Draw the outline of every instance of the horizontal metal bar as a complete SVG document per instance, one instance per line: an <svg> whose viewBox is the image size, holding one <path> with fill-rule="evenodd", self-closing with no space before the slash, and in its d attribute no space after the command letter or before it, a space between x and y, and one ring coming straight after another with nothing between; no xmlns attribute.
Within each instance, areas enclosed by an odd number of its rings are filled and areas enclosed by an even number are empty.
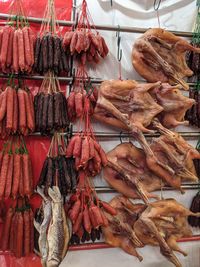
<svg viewBox="0 0 200 267"><path fill-rule="evenodd" d="M99 138L129 138L131 139L135 137L133 137L128 133L124 132L118 133L100 132L95 132L95 136ZM188 137L200 137L200 132L176 132L178 133L182 136L187 138ZM159 137L160 135L161 134L157 132L154 134L144 134L145 137L150 138L155 137ZM36 133L31 133L30 136L39 136L42 134L39 132L34 132ZM70 131L68 132L63 132L59 134L63 135L71 135ZM80 132L75 131L71 134L73 135L74 135Z"/></svg>
<svg viewBox="0 0 200 267"><path fill-rule="evenodd" d="M42 80L46 77L45 76L35 75L21 75L20 74L20 78L30 80ZM64 82L70 82L72 81L72 77L57 77L59 81ZM9 78L9 74L0 74L0 78ZM19 76L18 74L13 74L13 77L18 78Z"/></svg>
<svg viewBox="0 0 200 267"><path fill-rule="evenodd" d="M68 250L71 251L89 250L102 249L104 249L113 248L113 247L109 245L104 242L97 242L93 243L89 242L90 243L82 243L78 245L70 245ZM180 238L177 242L189 242L200 241L200 235L192 235L194 236ZM10 255L10 251L4 251L0 250L0 255ZM39 254L36 251L34 252L37 254Z"/></svg>
<svg viewBox="0 0 200 267"><path fill-rule="evenodd" d="M97 137L101 137L104 138L102 137L108 138L106 137L113 138L133 138L130 133L125 132L117 133L101 132L95 132L95 136ZM178 132L181 136L186 137L200 137L200 132ZM146 138L147 137L156 137L160 136L160 133L156 132L155 134L144 134ZM79 133L75 131L74 130L73 135Z"/></svg>
<svg viewBox="0 0 200 267"><path fill-rule="evenodd" d="M151 28L130 27L128 26L120 26L120 32L135 33L144 33ZM112 31L117 31L119 30L119 26L100 25L95 25L95 28L99 30ZM170 32L176 35L177 36L188 37L192 37L192 32L175 31L173 31L167 30Z"/></svg>
<svg viewBox="0 0 200 267"><path fill-rule="evenodd" d="M121 32L134 33L142 33L146 32L149 28L132 27L126 26L120 26L120 30ZM105 31L117 31L119 30L119 26L117 25L113 26L107 25L94 25L94 28ZM174 31L170 31L170 30L168 31L178 36L187 37L192 37L192 32ZM76 23L72 21L57 20L57 24L58 22L60 26L72 26ZM41 23L46 20L44 20L41 18L31 17L27 17L27 20L30 22L37 23ZM2 13L0 13L0 19L4 19L13 18L16 16Z"/></svg>
<svg viewBox="0 0 200 267"><path fill-rule="evenodd" d="M97 193L116 193L118 192L114 189L110 187L104 186L95 186L95 189ZM184 191L184 189L189 189L196 190L200 189L200 184L196 183L192 184L194 185L190 184L182 184L181 187ZM173 188L169 186L165 186L161 188L163 189L161 190L168 191L173 190L174 192L174 188Z"/></svg>
<svg viewBox="0 0 200 267"><path fill-rule="evenodd" d="M30 17L26 17L29 22L31 22L35 23L40 24L44 21L46 21L42 18ZM74 25L74 22L73 21L57 20L56 19L57 24L58 22L60 26L70 26ZM15 18L16 15L12 15L3 13L0 13L0 19L4 19L7 20L9 18Z"/></svg>
<svg viewBox="0 0 200 267"><path fill-rule="evenodd" d="M95 132L95 136L99 138L114 138L118 139L122 138L126 138L135 139L128 133L117 133L99 132ZM195 137L193 138L200 137L200 132L178 132L180 135L186 138ZM160 135L160 133L156 133L154 134L144 134L144 136L148 138L159 137ZM39 132L34 132L36 133L32 133L28 136L39 136L43 135ZM59 134L63 135L71 135L70 131L68 132L63 132ZM79 132L75 131L71 134L74 135L78 133Z"/></svg>
<svg viewBox="0 0 200 267"><path fill-rule="evenodd" d="M69 251L75 251L86 250L103 249L113 248L113 247L109 245L104 242L97 242L95 243L84 243L77 245L70 245L69 247ZM188 237L184 237L176 241L179 242L187 242L200 241L200 235L193 235L195 236Z"/></svg>
<svg viewBox="0 0 200 267"><path fill-rule="evenodd" d="M20 75L21 78L29 80L43 80L45 78L44 76L36 75ZM68 83L73 81L73 77L69 76L69 77L60 76L59 78L59 76L57 77L59 81L63 82L67 82ZM90 81L95 84L100 84L104 81L106 81L99 78L90 77ZM1 73L0 76L0 78L9 78L9 74L5 74ZM146 83L146 81L144 80L134 80L137 81L139 83ZM188 85L192 87L193 85L194 87L196 83L188 83ZM14 74L13 73L14 77L18 78L19 75L18 74ZM75 78L78 79L78 77Z"/></svg>

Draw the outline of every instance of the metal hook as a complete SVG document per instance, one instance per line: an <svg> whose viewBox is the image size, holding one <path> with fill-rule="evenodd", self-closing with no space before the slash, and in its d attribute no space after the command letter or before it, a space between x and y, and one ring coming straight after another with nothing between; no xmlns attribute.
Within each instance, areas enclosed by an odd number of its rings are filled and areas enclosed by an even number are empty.
<svg viewBox="0 0 200 267"><path fill-rule="evenodd" d="M200 150L200 137L197 143L196 148L198 150Z"/></svg>
<svg viewBox="0 0 200 267"><path fill-rule="evenodd" d="M158 11L159 8L161 3L161 0L158 0L158 2L157 4L157 0L154 0L154 10L157 11ZM157 5L157 6L156 7L156 5Z"/></svg>
<svg viewBox="0 0 200 267"><path fill-rule="evenodd" d="M118 51L117 52L117 58L119 62L121 61L122 57L122 49L120 48L121 40L120 31L120 27L118 24L118 31L116 32L117 42Z"/></svg>
<svg viewBox="0 0 200 267"><path fill-rule="evenodd" d="M123 131L121 131L120 134L119 138L120 136L120 140L121 144L123 143L122 136Z"/></svg>

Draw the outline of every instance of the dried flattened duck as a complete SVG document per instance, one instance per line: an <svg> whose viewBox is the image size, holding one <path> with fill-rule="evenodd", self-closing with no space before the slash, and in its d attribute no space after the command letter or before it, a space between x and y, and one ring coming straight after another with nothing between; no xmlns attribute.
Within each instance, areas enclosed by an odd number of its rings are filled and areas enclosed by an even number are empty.
<svg viewBox="0 0 200 267"><path fill-rule="evenodd" d="M150 147L153 152L154 156L158 159L161 164L159 165L154 164L150 164L150 159L148 162L148 168L152 171L158 176L163 179L166 183L174 188L181 189L181 182L189 181L194 182L199 181L194 166L193 159L200 159L200 153L187 142L179 133L171 131L172 130L167 129L160 124L158 120L154 120L153 125L161 134L160 138L154 138L151 142Z"/></svg>
<svg viewBox="0 0 200 267"><path fill-rule="evenodd" d="M110 80L102 83L99 90L98 99L94 114L95 119L121 129L129 130L127 122L123 117L125 117L143 132L152 133L152 130L147 128L152 122L155 117L158 117L165 127L170 128L180 125L187 125L188 121L184 121L185 113L195 104L195 100L184 96L179 89L181 89L181 85L172 86L167 83L152 83L140 84L133 80L127 80L123 81L117 80Z"/></svg>
<svg viewBox="0 0 200 267"><path fill-rule="evenodd" d="M174 170L163 161L162 153L154 153L153 149L153 145L148 144L142 132L142 131L151 132L153 131L146 128L155 118L164 108L157 104L155 100L147 91L154 90L162 85L158 82L153 84L138 84L134 81L116 81L106 81L101 84L97 104L95 110L94 116L99 120L119 128L126 128L130 133L140 144L146 156L146 163L149 169L169 185L177 189L181 189L180 184L181 179L174 179L174 175L177 174ZM179 158L174 157L174 154L170 152L168 147L164 146L160 151L163 151L173 164L175 164L176 171L180 174L189 176L186 178L196 180L195 176L186 170L185 166L181 166L182 163ZM142 104L139 108L134 111L135 102ZM143 195L143 199L145 199L145 193L140 191L140 195ZM177 121L182 118L174 117ZM172 95L177 93L173 89ZM194 156L199 158L199 153ZM180 103L183 99L179 98ZM150 102L146 101L150 98ZM170 114L172 112L169 107ZM141 187L137 188L141 190ZM172 132L169 131L173 135L173 132Z"/></svg>
<svg viewBox="0 0 200 267"><path fill-rule="evenodd" d="M163 109L152 97L149 92L149 91L154 89L160 87L161 83L160 82L147 84L140 84L133 80L112 80L110 81L106 81L101 84L98 96L98 99L94 114L95 118L103 122L122 129L128 130L127 122L122 117L118 118L116 111L127 118L130 122L140 129L143 132L151 132L153 131L147 128L151 123L155 116L160 113Z"/></svg>
<svg viewBox="0 0 200 267"><path fill-rule="evenodd" d="M104 169L104 178L111 186L124 195L131 198L136 198L140 197L144 202L148 203L148 197L156 197L151 192L158 190L164 185L168 185L174 188L182 191L181 184L186 181L195 182L198 180L194 164L193 159L200 159L200 155L198 151L185 141L180 135L165 128L155 119L154 126L160 131L161 136L157 138L153 138L151 143L150 148L156 160L149 158L147 158L145 153L142 149L137 147L130 143L124 143L119 145L109 152L107 154L108 164Z"/></svg>
<svg viewBox="0 0 200 267"><path fill-rule="evenodd" d="M142 262L143 258L136 250L137 247L143 247L144 245L137 237L134 230L134 225L138 218L146 208L146 205L142 204L137 204L133 205L127 198L119 196L112 198L109 204L117 210L117 216L110 216L107 212L105 214L110 224L106 227L103 227L102 229L105 241L105 242L114 247L119 247L123 249L127 253L136 257Z"/></svg>
<svg viewBox="0 0 200 267"><path fill-rule="evenodd" d="M160 246L160 250L163 255L177 267L181 267L182 266L179 260L175 255L173 251L181 252L185 256L187 255L182 249L178 247L176 241L182 237L187 237L193 235L187 223L187 216L191 215L200 216L200 213L194 214L179 203L173 199L168 199L156 201L147 205L138 203L134 204L126 198L121 196L117 196L111 200L110 205L114 207L117 211L117 216L110 216L109 214L105 213L109 223L108 227L103 227L103 232L106 242L112 246L117 247L121 247L125 252L137 257L141 262L142 258L135 249L138 247L143 247L146 245Z"/></svg>
<svg viewBox="0 0 200 267"><path fill-rule="evenodd" d="M108 164L103 170L103 176L106 181L115 189L119 192L126 196L134 199L140 197L146 202L148 202L148 198L155 197L155 195L148 193L159 189L162 187L162 183L161 179L154 174L147 166L145 153L142 149L135 146L131 143L122 143L107 153Z"/></svg>
<svg viewBox="0 0 200 267"><path fill-rule="evenodd" d="M188 90L189 88L188 84L183 80L184 77L188 77L192 76L193 72L189 68L186 63L185 55L187 51L193 51L200 54L200 48L196 48L191 45L185 40L163 29L158 28L154 28L146 31L141 37L137 39L133 46L132 55L132 61L133 65L137 72L149 82L155 82L160 81L165 83L167 82L173 84L177 83L182 85L185 90Z"/></svg>
<svg viewBox="0 0 200 267"><path fill-rule="evenodd" d="M188 110L195 104L195 100L187 97L182 94L180 90L183 87L179 85L173 86L167 83L162 83L160 87L153 88L150 92L151 95L156 101L163 109L159 115L158 113L158 117L163 126L167 128L173 128L179 125L188 125L189 121L185 120L185 115L187 110Z"/></svg>

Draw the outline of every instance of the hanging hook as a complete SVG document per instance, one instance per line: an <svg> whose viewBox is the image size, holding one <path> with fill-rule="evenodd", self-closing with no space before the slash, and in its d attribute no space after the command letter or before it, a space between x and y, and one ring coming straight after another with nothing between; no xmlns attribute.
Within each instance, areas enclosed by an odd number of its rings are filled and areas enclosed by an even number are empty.
<svg viewBox="0 0 200 267"><path fill-rule="evenodd" d="M120 136L120 140L121 144L123 143L122 136L123 131L121 131L120 134L119 138Z"/></svg>
<svg viewBox="0 0 200 267"><path fill-rule="evenodd" d="M198 150L200 150L200 137L197 143L196 148Z"/></svg>
<svg viewBox="0 0 200 267"><path fill-rule="evenodd" d="M117 58L119 62L121 61L122 57L122 49L120 48L121 42L120 30L120 26L118 24L118 31L116 32L117 42L117 47L118 49L117 54Z"/></svg>
<svg viewBox="0 0 200 267"><path fill-rule="evenodd" d="M157 11L158 11L161 3L161 0L158 0L158 2L157 4L157 0L154 0L154 10Z"/></svg>

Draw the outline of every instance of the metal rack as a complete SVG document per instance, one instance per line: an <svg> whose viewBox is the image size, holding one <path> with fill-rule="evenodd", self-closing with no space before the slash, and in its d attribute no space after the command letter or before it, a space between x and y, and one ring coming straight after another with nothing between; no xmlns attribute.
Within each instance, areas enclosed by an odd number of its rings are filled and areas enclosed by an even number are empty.
<svg viewBox="0 0 200 267"><path fill-rule="evenodd" d="M126 26L120 26L120 32L135 33L142 33L146 32L149 28L132 27ZM99 30L108 31L117 31L119 30L119 26L118 25L114 26L106 25L94 25L95 28ZM57 20L57 24L58 22L60 26L67 26L65 27L73 26L76 24L75 19L73 21ZM172 33L178 35L176 36L188 37L192 37L192 33L191 32L175 31L169 31ZM29 22L38 23L40 24L43 20L42 18L31 17L27 17L27 19ZM15 16L2 13L0 13L0 19L5 19L12 18ZM74 4L73 6L75 6Z"/></svg>
<svg viewBox="0 0 200 267"><path fill-rule="evenodd" d="M96 189L97 193L116 193L118 192L114 189L108 186L95 186L95 191ZM198 183L185 183L181 185L181 188L184 190L189 189L196 190L200 189L200 184ZM162 190L167 191L173 190L175 189L169 186L164 186L163 185Z"/></svg>
<svg viewBox="0 0 200 267"><path fill-rule="evenodd" d="M44 78L44 76L38 75L20 75L20 78L30 80L43 80ZM72 70L69 77L65 77L59 76L57 77L60 82L70 83L72 82L74 78L73 76L73 72ZM90 77L90 82L94 84L101 84L104 80L100 78L98 78ZM0 77L1 78L9 78L9 74L2 74L1 72ZM146 83L146 81L144 80L134 80L137 82L142 83ZM187 84L192 87L196 84L194 83L189 83ZM13 77L19 78L17 74L13 74ZM78 79L78 77L75 78Z"/></svg>
<svg viewBox="0 0 200 267"><path fill-rule="evenodd" d="M100 249L105 248L111 248L110 246L102 242L100 242L95 244L91 243L70 246L69 249L70 251L81 250ZM99 138L130 138L130 134L126 132L116 133L96 132L95 135ZM74 0L73 3L72 21L57 20L60 26L71 27L76 25L76 0ZM149 28L143 28L124 26L120 26L120 31L120 32L133 33L140 34L146 32ZM114 26L106 25L95 25L96 29L104 31L112 31L117 32L119 29L118 25ZM99 186L94 187L98 193L112 193L117 192L113 189L105 186L101 187ZM192 138L190 137L196 138L200 136L200 132L180 132L181 135L186 138ZM179 36L190 38L192 37L192 32L170 31L172 33ZM24 79L35 80L43 80L44 76L35 75L29 76L23 75L19 77ZM58 77L58 80L61 82L71 83L73 80L73 74L71 68L70 77ZM182 189L195 189L195 190L200 188L200 184L184 184ZM41 18L31 17L27 17L28 21L34 23L40 24L44 20ZM181 239L179 242L193 241L200 240L200 236L193 236L193 237ZM14 16L11 15L0 13L0 19L5 20ZM97 78L91 78L92 83L100 84L104 80ZM144 134L147 138L160 136L158 132L154 134ZM8 78L9 75L5 74L0 74L0 78ZM164 187L163 190L172 190L172 188L168 187ZM42 135L39 133L34 133L33 136ZM189 83L190 87L194 85L194 83ZM138 80L138 82L146 82L143 80ZM74 130L71 134L77 134ZM62 133L67 135L70 133L68 132ZM72 67L73 65L73 58L72 60Z"/></svg>
<svg viewBox="0 0 200 267"><path fill-rule="evenodd" d="M70 245L69 247L69 251L87 250L102 249L106 249L111 248L113 247L109 245L104 242L91 243L91 242L89 243L82 244L76 245ZM187 242L196 241L200 241L200 236L198 235L194 235L194 236L182 238L176 241L179 242Z"/></svg>

